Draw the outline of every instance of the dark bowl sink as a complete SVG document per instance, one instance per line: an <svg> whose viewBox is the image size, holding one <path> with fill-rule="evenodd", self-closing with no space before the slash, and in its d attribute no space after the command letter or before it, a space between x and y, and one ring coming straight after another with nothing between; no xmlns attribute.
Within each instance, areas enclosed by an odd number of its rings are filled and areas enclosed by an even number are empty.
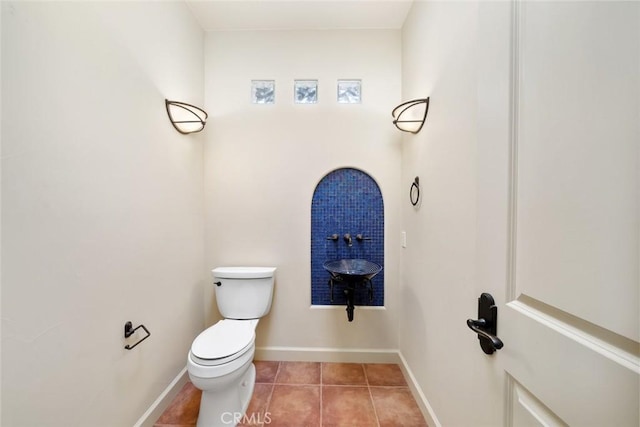
<svg viewBox="0 0 640 427"><path fill-rule="evenodd" d="M371 279L379 273L383 269L379 264L362 259L340 259L342 260L328 261L323 264L324 269L328 271L333 277L343 280L348 280L353 281L358 280Z"/></svg>

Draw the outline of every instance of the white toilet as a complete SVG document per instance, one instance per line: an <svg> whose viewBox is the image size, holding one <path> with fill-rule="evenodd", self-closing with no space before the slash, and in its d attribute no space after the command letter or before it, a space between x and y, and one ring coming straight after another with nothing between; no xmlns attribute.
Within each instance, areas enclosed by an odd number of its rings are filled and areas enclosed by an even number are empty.
<svg viewBox="0 0 640 427"><path fill-rule="evenodd" d="M188 357L187 367L190 379L195 386L202 391L200 410L197 423L197 427L235 426L241 419L247 408L253 393L255 381L255 368L252 362L255 351L255 329L260 318L268 313L271 307L276 267L221 267L212 270L214 281L217 306L224 319L200 333L193 342Z"/></svg>

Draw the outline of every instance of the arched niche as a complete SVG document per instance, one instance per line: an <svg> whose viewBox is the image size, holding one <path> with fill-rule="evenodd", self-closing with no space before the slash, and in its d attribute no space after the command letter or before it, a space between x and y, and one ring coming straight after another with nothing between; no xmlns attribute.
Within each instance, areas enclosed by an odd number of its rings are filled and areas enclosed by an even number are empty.
<svg viewBox="0 0 640 427"><path fill-rule="evenodd" d="M384 267L384 205L381 191L375 180L365 172L354 168L341 168L332 171L323 177L316 186L312 199L311 214L311 305L345 305L346 300L340 288L334 286L332 303L329 282L330 275L323 267L324 262L337 259L350 258L366 259ZM384 270L372 279L374 300L370 301L368 291L363 290L355 293L355 305L384 306ZM353 239L350 247L343 236L348 233ZM328 239L337 234L338 240ZM363 241L356 238L359 234L363 236Z"/></svg>

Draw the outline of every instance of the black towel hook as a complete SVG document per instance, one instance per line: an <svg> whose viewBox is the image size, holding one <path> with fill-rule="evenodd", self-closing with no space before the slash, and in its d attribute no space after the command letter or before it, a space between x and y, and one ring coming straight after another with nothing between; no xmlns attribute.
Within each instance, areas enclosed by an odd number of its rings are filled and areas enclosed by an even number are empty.
<svg viewBox="0 0 640 427"><path fill-rule="evenodd" d="M135 331L141 328L145 331L147 335L134 344L132 345L125 345L124 349L131 350L151 335L147 328L142 324L138 326L134 329L131 321L127 321L124 326L124 338L128 338L135 333Z"/></svg>
<svg viewBox="0 0 640 427"><path fill-rule="evenodd" d="M419 177L416 176L413 183L412 184L410 190L410 195L409 193L411 203L414 207L418 204L420 196ZM415 193L415 198L414 196Z"/></svg>

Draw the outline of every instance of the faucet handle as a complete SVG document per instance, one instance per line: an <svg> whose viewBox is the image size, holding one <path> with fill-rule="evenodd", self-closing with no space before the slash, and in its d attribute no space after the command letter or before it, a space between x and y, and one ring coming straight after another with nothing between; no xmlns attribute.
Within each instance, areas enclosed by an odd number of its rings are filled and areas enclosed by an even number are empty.
<svg viewBox="0 0 640 427"><path fill-rule="evenodd" d="M339 237L338 234L335 233L325 239L329 240L336 241L340 238Z"/></svg>
<svg viewBox="0 0 640 427"><path fill-rule="evenodd" d="M362 234L357 234L356 236L356 240L358 241L369 240L373 240L369 237L364 237L364 235Z"/></svg>

